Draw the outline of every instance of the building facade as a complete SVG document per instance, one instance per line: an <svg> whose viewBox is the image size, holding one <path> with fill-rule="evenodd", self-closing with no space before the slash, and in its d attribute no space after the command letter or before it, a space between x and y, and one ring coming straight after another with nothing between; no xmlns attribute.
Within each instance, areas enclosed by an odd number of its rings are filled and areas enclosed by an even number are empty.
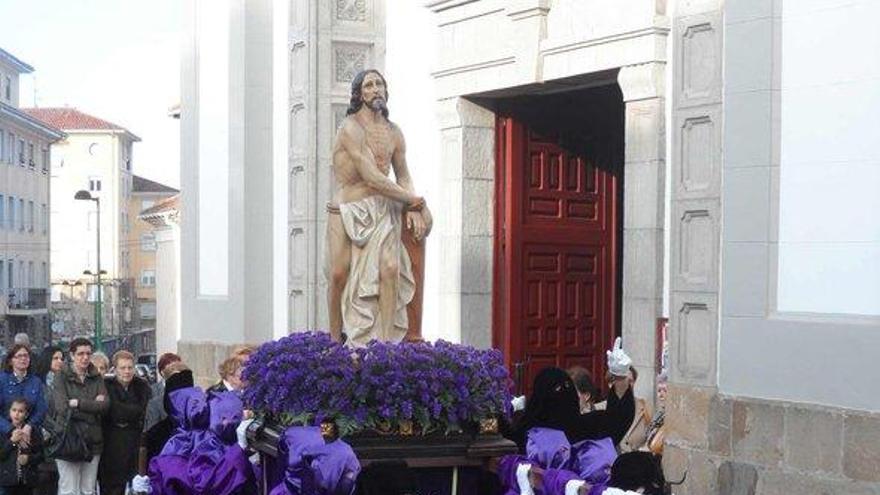
<svg viewBox="0 0 880 495"><path fill-rule="evenodd" d="M150 224L155 240L156 248L154 256L155 262L155 297L156 311L154 339L156 354L160 355L165 352L178 352L178 342L180 338L181 307L180 302L180 285L181 281L180 260L180 229L179 194L158 202L139 214L140 221Z"/></svg>
<svg viewBox="0 0 880 495"><path fill-rule="evenodd" d="M878 64L859 55L880 49L869 23L879 8L875 1L831 2L682 0L666 2L432 0L439 39L436 71L441 127L447 219L438 225L450 266L461 268L442 286L446 326L462 329L462 341L500 347L512 363L523 363L530 375L548 363L563 366L580 361L601 370L602 344L619 332L638 369L637 395L651 397L658 371L658 321L669 317L669 428L664 463L669 480L688 472L686 483L675 493L874 493L878 488L880 413L871 355L880 343L880 228L875 191L880 187L876 130Z"/></svg>
<svg viewBox="0 0 880 495"><path fill-rule="evenodd" d="M50 276L56 293L55 301L61 303L57 317L64 322L66 336L89 335L94 331L94 317L89 308L96 295L95 277L84 273L96 274L98 214L95 202L74 200L75 194L82 189L100 200L100 262L104 287L103 322L104 332L108 337L125 333L133 324L132 308L134 303L132 260L133 247L129 243L132 227L129 205L132 195L132 146L141 139L120 126L72 108L33 108L23 110L34 118L63 130L68 137L52 145L51 179L53 192L50 210L51 223L56 226L51 245L52 259Z"/></svg>
<svg viewBox="0 0 880 495"><path fill-rule="evenodd" d="M51 225L49 212L50 198L50 145L64 137L64 133L20 110L18 106L19 75L33 72L33 68L0 48L0 343L7 346L16 332L27 332L35 345L42 345L50 340L48 310Z"/></svg>
<svg viewBox="0 0 880 495"><path fill-rule="evenodd" d="M132 255L131 273L134 280L135 303L133 307L133 319L138 330L155 329L157 320L157 255L158 245L153 226L139 217L140 213L151 208L180 192L175 189L134 174L128 211L131 228L126 242Z"/></svg>
<svg viewBox="0 0 880 495"><path fill-rule="evenodd" d="M431 0L437 43L435 78L443 180L431 241L443 246L440 290L434 297L450 339L481 347L497 346L526 382L543 366L582 364L602 376L605 351L619 334L639 373L636 394L653 400L663 344L657 331L668 318L669 432L664 464L671 480L689 471L682 493L874 493L878 486L880 412L870 353L880 345L880 250L876 131L878 65L857 54L875 52L876 2L657 0ZM181 313L178 348L196 360L204 378L236 342L261 342L294 330L325 325L323 263L324 203L330 194L329 145L347 104L347 84L358 69L383 66L384 2L233 2L211 9L205 1L189 3L182 76L181 135L182 148ZM219 99L229 107L198 104Z"/></svg>

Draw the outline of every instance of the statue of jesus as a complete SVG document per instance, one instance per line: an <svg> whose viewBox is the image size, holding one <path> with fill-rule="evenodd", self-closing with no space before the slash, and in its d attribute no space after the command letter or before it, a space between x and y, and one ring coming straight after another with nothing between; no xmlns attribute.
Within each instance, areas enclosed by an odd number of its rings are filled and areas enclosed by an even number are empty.
<svg viewBox="0 0 880 495"><path fill-rule="evenodd" d="M423 197L416 195L406 161L404 137L399 127L389 120L387 83L381 73L372 69L359 72L352 82L350 106L337 134L332 153L336 191L328 207L327 235L328 297L330 332L334 339L360 347L373 339L396 342L420 338L420 321L413 321L413 301L418 308L415 319L420 319L421 275L412 269L414 257L420 264L426 237L432 227L432 219ZM388 178L393 167L395 180Z"/></svg>

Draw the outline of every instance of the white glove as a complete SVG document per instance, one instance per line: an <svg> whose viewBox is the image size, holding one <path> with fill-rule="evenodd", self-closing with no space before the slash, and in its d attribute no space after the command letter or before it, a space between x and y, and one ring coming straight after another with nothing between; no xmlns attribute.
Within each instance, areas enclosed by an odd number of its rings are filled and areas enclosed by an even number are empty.
<svg viewBox="0 0 880 495"><path fill-rule="evenodd" d="M142 493L151 493L151 488L150 481L148 476L135 475L131 482L131 487L133 492Z"/></svg>
<svg viewBox="0 0 880 495"><path fill-rule="evenodd" d="M254 421L253 417L252 419L247 419L242 421L236 429L236 433L237 441L238 445L244 450L246 450L248 446L246 437L246 433L248 426Z"/></svg>
<svg viewBox="0 0 880 495"><path fill-rule="evenodd" d="M618 377L624 377L628 376L630 367L632 363L631 359L622 348L621 343L621 338L617 337L611 351L606 351L608 369L611 374Z"/></svg>
<svg viewBox="0 0 880 495"><path fill-rule="evenodd" d="M516 473L517 483L520 491L520 495L535 495L529 480L529 472L531 469L531 464L518 464Z"/></svg>
<svg viewBox="0 0 880 495"><path fill-rule="evenodd" d="M523 395L514 397L511 401L511 404L514 412L524 410L526 405L526 397Z"/></svg>
<svg viewBox="0 0 880 495"><path fill-rule="evenodd" d="M566 483L565 488L565 495L577 495L580 493L580 489L587 486L585 481L581 480L571 480Z"/></svg>

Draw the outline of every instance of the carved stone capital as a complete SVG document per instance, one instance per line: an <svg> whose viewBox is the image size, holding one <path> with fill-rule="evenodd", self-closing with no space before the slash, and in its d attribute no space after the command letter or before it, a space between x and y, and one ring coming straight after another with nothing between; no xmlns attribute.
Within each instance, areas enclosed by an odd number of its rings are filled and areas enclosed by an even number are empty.
<svg viewBox="0 0 880 495"><path fill-rule="evenodd" d="M665 62L652 62L649 63L627 66L620 69L618 76L618 83L623 94L624 101L628 102L665 96Z"/></svg>
<svg viewBox="0 0 880 495"><path fill-rule="evenodd" d="M533 17L540 16L545 17L550 10L550 0L510 0L506 8L506 13L511 19L516 21Z"/></svg>

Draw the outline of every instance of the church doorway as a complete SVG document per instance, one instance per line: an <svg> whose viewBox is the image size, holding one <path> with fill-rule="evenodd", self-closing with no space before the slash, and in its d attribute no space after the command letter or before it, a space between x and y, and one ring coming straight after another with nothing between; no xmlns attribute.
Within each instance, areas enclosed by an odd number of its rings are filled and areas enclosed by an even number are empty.
<svg viewBox="0 0 880 495"><path fill-rule="evenodd" d="M522 392L527 392L536 374L547 365L565 368L578 365L590 370L599 386L605 373L605 352L620 332L621 292L623 167L624 159L624 103L618 86L613 84L549 94L526 95L496 100L496 193L493 301L493 345L502 350Z"/></svg>

